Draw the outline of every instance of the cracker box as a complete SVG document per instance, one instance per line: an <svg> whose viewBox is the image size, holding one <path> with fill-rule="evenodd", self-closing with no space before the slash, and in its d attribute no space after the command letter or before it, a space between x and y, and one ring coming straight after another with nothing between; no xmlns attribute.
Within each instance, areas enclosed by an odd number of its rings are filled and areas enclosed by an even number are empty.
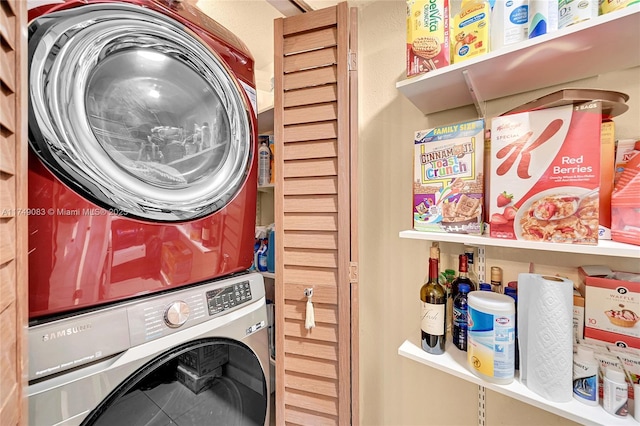
<svg viewBox="0 0 640 426"><path fill-rule="evenodd" d="M490 237L499 238L560 243L597 244L598 240L601 131L601 102L594 101L575 105L570 105L501 116L493 119L491 129L489 206Z"/></svg>
<svg viewBox="0 0 640 426"><path fill-rule="evenodd" d="M640 348L640 282L635 282L590 275L589 268L580 267L577 272L585 290L585 327L584 331L585 337L629 347Z"/></svg>
<svg viewBox="0 0 640 426"><path fill-rule="evenodd" d="M474 120L416 132L414 142L415 151L414 166L413 211L414 229L419 231L448 232L470 234L483 234L483 178L484 136L484 120Z"/></svg>
<svg viewBox="0 0 640 426"><path fill-rule="evenodd" d="M209 345L188 351L179 355L178 358L179 365L189 370L198 376L204 376L210 374L219 367L227 363L229 358L229 350L227 346L223 345Z"/></svg>
<svg viewBox="0 0 640 426"><path fill-rule="evenodd" d="M176 377L180 383L181 383L194 393L197 394L209 388L215 379L222 376L222 367L219 367L208 374L203 376L199 376L192 371L180 365L178 365L176 369Z"/></svg>
<svg viewBox="0 0 640 426"><path fill-rule="evenodd" d="M444 67L450 64L449 7L449 0L407 0L407 35L406 46L407 76L409 77Z"/></svg>

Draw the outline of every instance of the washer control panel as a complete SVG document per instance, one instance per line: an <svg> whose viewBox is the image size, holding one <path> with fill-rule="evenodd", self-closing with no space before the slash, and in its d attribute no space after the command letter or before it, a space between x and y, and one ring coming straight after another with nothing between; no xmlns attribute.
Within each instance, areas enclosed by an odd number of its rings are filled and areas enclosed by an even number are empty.
<svg viewBox="0 0 640 426"><path fill-rule="evenodd" d="M206 297L209 315L214 315L249 301L252 299L250 281L243 281L229 286L211 290L206 292Z"/></svg>

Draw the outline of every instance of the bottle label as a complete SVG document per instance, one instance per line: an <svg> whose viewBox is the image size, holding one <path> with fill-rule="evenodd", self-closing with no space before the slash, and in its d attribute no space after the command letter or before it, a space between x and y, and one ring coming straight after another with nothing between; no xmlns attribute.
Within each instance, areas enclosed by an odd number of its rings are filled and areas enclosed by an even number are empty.
<svg viewBox="0 0 640 426"><path fill-rule="evenodd" d="M603 380L603 407L605 411L616 416L625 417L628 415L628 389L626 383L617 383L610 380L605 376Z"/></svg>
<svg viewBox="0 0 640 426"><path fill-rule="evenodd" d="M426 333L433 335L444 335L445 329L445 304L433 304L422 302L422 310L421 329Z"/></svg>
<svg viewBox="0 0 640 426"><path fill-rule="evenodd" d="M468 310L468 362L476 371L488 377L503 378L512 378L514 374L515 350L515 314L497 315L477 310L469 305Z"/></svg>
<svg viewBox="0 0 640 426"><path fill-rule="evenodd" d="M594 402L598 402L598 388L597 371L598 369L596 364L587 364L574 357L573 364L573 392L576 397L583 400Z"/></svg>
<svg viewBox="0 0 640 426"><path fill-rule="evenodd" d="M466 330L467 326L467 309L463 309L455 307L453 309L453 318L454 324L458 327L465 328Z"/></svg>

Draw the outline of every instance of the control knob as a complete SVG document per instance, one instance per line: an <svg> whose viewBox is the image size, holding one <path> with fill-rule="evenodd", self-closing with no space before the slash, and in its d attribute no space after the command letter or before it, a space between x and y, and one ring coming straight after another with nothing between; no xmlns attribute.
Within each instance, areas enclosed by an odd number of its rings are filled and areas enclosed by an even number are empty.
<svg viewBox="0 0 640 426"><path fill-rule="evenodd" d="M187 321L189 317L190 311L188 304L183 301L175 301L170 304L166 309L164 315L164 320L167 325L172 328L176 328L181 326Z"/></svg>

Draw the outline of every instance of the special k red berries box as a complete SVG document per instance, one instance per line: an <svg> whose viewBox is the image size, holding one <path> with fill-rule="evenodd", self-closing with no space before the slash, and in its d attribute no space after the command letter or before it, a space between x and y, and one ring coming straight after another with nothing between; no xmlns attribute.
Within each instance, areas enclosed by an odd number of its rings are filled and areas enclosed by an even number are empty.
<svg viewBox="0 0 640 426"><path fill-rule="evenodd" d="M564 243L593 244L598 243L600 166L601 102L588 102L582 104L557 107L495 117L491 123L490 178L488 204L490 236L497 238Z"/></svg>

